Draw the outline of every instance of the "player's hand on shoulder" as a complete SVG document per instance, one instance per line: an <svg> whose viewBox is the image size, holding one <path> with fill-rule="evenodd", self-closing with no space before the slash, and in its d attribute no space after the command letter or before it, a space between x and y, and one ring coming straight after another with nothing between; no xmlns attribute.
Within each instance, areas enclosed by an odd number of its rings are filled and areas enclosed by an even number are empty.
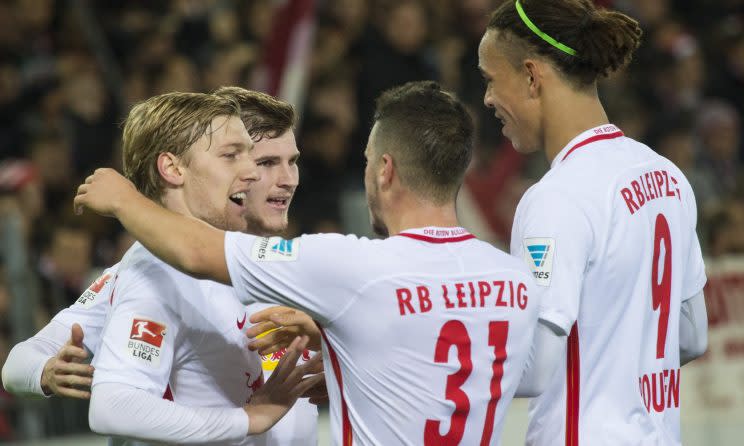
<svg viewBox="0 0 744 446"><path fill-rule="evenodd" d="M81 363L88 358L88 354L83 345L83 338L84 334L79 324L73 324L70 338L54 357L50 358L45 365L41 379L42 390L48 395L54 394L59 396L82 399L90 399L90 390L94 368L90 365Z"/></svg>
<svg viewBox="0 0 744 446"><path fill-rule="evenodd" d="M93 174L86 178L85 182L78 187L77 193L74 199L74 207L76 214L80 215L85 207L97 213L108 216L116 216L118 210L125 202L138 194L137 190L132 183L115 170L110 168L98 168Z"/></svg>
<svg viewBox="0 0 744 446"><path fill-rule="evenodd" d="M257 338L249 344L249 349L258 352L263 355L267 355L285 348L298 336L309 336L308 349L316 351L320 350L320 330L314 320L307 314L299 310L281 306L275 306L257 312L251 315L250 322L256 324L246 331L246 336Z"/></svg>
<svg viewBox="0 0 744 446"><path fill-rule="evenodd" d="M259 434L271 428L292 406L298 398L323 381L325 377L323 373L312 373L318 369L319 355L301 365L297 365L298 360L308 343L308 336L296 337L290 345L266 383L253 394L249 402L244 408L249 417L249 434Z"/></svg>

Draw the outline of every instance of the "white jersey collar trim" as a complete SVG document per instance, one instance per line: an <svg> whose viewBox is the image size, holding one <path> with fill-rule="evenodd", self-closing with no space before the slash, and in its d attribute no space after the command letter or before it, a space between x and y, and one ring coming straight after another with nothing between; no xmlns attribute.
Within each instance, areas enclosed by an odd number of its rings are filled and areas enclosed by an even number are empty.
<svg viewBox="0 0 744 446"><path fill-rule="evenodd" d="M551 162L551 169L555 167L570 156L577 150L586 145L599 140L613 139L619 137L624 136L624 133L616 126L612 124L604 124L585 131L572 139L558 154Z"/></svg>

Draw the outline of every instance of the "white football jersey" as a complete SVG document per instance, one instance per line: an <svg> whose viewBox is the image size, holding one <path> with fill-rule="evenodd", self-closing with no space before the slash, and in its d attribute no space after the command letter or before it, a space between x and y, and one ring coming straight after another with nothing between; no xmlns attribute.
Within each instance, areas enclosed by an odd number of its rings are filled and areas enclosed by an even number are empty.
<svg viewBox="0 0 744 446"><path fill-rule="evenodd" d="M310 314L321 325L325 344L323 351L331 407L331 431L336 444L387 445L497 444L507 407L520 380L536 326L539 297L528 269L522 262L475 238L462 228L427 228L409 230L382 241L332 234L303 236L292 240L226 233L225 246L227 265L238 297L296 307Z"/></svg>
<svg viewBox="0 0 744 446"><path fill-rule="evenodd" d="M246 308L236 299L232 288L214 282L197 280L179 272L156 258L137 242L122 259L111 292L112 305L107 318L99 348L95 355L93 363L95 370L93 385L100 383L115 383L131 385L155 395L162 396L184 406L227 408L243 407L252 394L264 382L258 354L247 350L248 339L245 335L247 315ZM264 445L264 436L250 436L239 444Z"/></svg>
<svg viewBox="0 0 744 446"><path fill-rule="evenodd" d="M53 317L53 321L61 324L69 330L75 322L80 324L84 334L83 344L92 353L97 351L105 321L112 305L111 293L119 265L118 263L102 271L100 275L81 295L73 305L62 310ZM272 446L296 446L317 444L317 421L318 415L317 406L309 403L307 399L299 399L286 415L265 434L265 444ZM250 325L246 322L252 312L259 311L271 305L255 304L245 309L243 313L237 315L235 325L243 332ZM268 377L282 355L274 355L267 357L261 357L263 368L264 382ZM233 289L212 282L205 282L207 288L213 287L212 291L221 296ZM231 318L233 309L238 312L236 305L226 305L231 309L227 312ZM304 354L300 361L310 360ZM264 444L254 439L252 444Z"/></svg>
<svg viewBox="0 0 744 446"><path fill-rule="evenodd" d="M547 390L531 403L527 443L537 445L652 445L680 444L679 405L680 366L678 333L681 302L701 292L706 280L702 256L696 233L696 205L692 189L679 168L644 145L626 137L616 126L610 124L590 129L573 139L554 159L550 171L524 195L517 208L511 242L511 252L529 263L538 284L545 289L539 316L569 333L565 365L559 368Z"/></svg>

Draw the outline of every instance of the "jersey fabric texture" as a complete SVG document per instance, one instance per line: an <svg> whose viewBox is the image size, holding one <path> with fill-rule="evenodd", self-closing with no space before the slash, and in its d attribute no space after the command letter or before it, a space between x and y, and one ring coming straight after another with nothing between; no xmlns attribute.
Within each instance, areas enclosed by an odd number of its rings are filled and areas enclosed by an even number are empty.
<svg viewBox="0 0 744 446"><path fill-rule="evenodd" d="M86 289L73 305L60 311L52 320L35 335L13 347L2 369L3 384L9 392L24 396L39 396L48 397L52 395L45 395L41 385L41 378L47 361L56 354L70 338L72 325L79 322L84 331L84 347L91 352L96 351L100 338L100 334L109 307L108 298L110 287L119 264L117 264L102 272L95 282Z"/></svg>
<svg viewBox="0 0 744 446"><path fill-rule="evenodd" d="M245 307L235 297L232 288L214 282L197 280L179 272L156 258L137 242L123 258L111 291L111 307L93 363L95 370L93 388L100 383L126 384L173 401L184 406L223 408L230 410L242 407L264 380L258 355L246 349L248 341L239 322L245 315ZM251 436L237 442L226 442L221 444L265 444L263 436ZM179 433L174 432L172 437L175 443ZM170 433L161 433L166 438L171 438Z"/></svg>
<svg viewBox="0 0 744 446"><path fill-rule="evenodd" d="M226 261L238 298L297 307L311 315L321 325L325 346L323 350L331 412L331 430L335 444L384 445L496 444L499 436L506 409L519 382L536 325L539 296L528 268L520 261L477 239L462 228L424 228L410 230L382 241L335 234L307 235L291 240L227 233L225 240Z"/></svg>
<svg viewBox="0 0 744 446"><path fill-rule="evenodd" d="M535 445L672 445L680 443L679 408L680 369L678 332L681 302L701 292L706 280L703 261L696 233L696 204L693 192L683 173L673 164L644 145L624 136L618 128L610 124L587 130L570 141L554 160L547 174L525 193L517 208L511 242L512 254L527 261L538 285L545 290L539 317L554 324L569 335L565 362L542 395L531 402L527 443Z"/></svg>

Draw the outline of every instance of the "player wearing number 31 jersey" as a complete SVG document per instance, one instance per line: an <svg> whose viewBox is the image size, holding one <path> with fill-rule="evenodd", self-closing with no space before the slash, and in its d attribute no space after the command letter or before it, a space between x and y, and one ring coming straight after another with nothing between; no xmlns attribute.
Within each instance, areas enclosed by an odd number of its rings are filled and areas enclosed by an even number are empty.
<svg viewBox="0 0 744 446"><path fill-rule="evenodd" d="M641 31L636 21L620 13L596 8L591 0L518 0L504 2L493 14L479 48L479 64L488 84L484 101L504 123L503 132L521 153L543 150L552 166L542 179L525 193L517 208L511 243L512 253L529 264L538 285L545 290L536 338L533 368L525 376L539 375L563 362L552 375L548 389L531 403L527 445L672 445L680 443L680 365L705 351L706 319L702 290L706 280L702 256L696 233L696 203L690 185L677 167L644 145L625 136L621 130L610 123L597 94L597 79L627 64L640 40Z"/></svg>
<svg viewBox="0 0 744 446"><path fill-rule="evenodd" d="M334 234L302 236L293 240L224 232L163 209L138 194L111 170L98 170L80 189L75 203L118 217L127 229L152 251L183 271L233 284L240 299L292 305L311 315L322 329L325 346L323 350L332 417L331 428L337 445L486 445L497 444L507 407L515 393L535 393L520 384L536 327L540 296L529 269L523 262L475 238L458 225L454 203L472 152L473 124L463 106L433 82L409 83L385 93L378 101L374 124L366 150L365 184L372 223L385 240L371 240Z"/></svg>

